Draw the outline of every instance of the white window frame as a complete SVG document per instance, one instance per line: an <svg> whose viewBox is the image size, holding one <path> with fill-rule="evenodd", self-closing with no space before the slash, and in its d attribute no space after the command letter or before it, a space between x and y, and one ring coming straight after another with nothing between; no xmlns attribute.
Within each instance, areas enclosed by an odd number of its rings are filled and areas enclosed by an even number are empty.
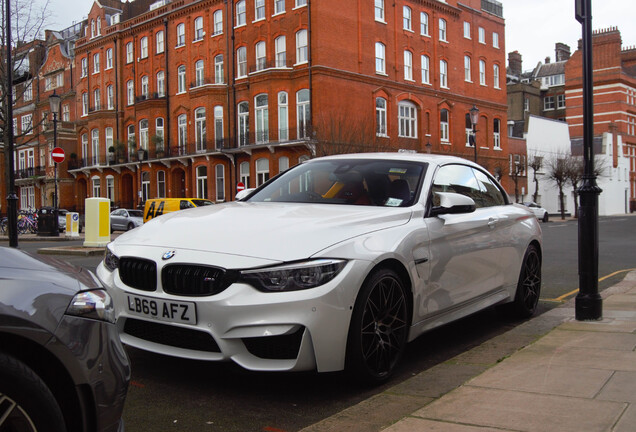
<svg viewBox="0 0 636 432"><path fill-rule="evenodd" d="M181 94L186 92L186 69L185 65L179 65L177 71L178 83L177 94Z"/></svg>
<svg viewBox="0 0 636 432"><path fill-rule="evenodd" d="M83 94L82 92L82 116L87 116L89 112L89 103L88 92L84 92Z"/></svg>
<svg viewBox="0 0 636 432"><path fill-rule="evenodd" d="M417 139L418 135L418 128L417 109L416 105L409 101L402 101L398 103L398 137Z"/></svg>
<svg viewBox="0 0 636 432"><path fill-rule="evenodd" d="M495 89L500 89L500 82L499 84L500 78L500 74L499 65L495 64L493 66L493 85Z"/></svg>
<svg viewBox="0 0 636 432"><path fill-rule="evenodd" d="M408 81L413 81L413 55L411 51L405 49L404 54L404 79Z"/></svg>
<svg viewBox="0 0 636 432"><path fill-rule="evenodd" d="M213 15L213 32L212 36L215 36L223 34L223 11L224 10L220 9L216 11L215 11Z"/></svg>
<svg viewBox="0 0 636 432"><path fill-rule="evenodd" d="M278 103L278 138L279 142L283 142L289 139L288 99L288 93L283 91L278 93L277 97Z"/></svg>
<svg viewBox="0 0 636 432"><path fill-rule="evenodd" d="M161 98L161 97L165 97L166 93L165 90L165 72L162 70L157 72L156 76L156 80L157 96Z"/></svg>
<svg viewBox="0 0 636 432"><path fill-rule="evenodd" d="M376 136L381 137L388 137L387 130L387 100L382 97L376 97Z"/></svg>
<svg viewBox="0 0 636 432"><path fill-rule="evenodd" d="M221 202L225 200L225 166L222 164L217 164L215 167L215 175L216 201Z"/></svg>
<svg viewBox="0 0 636 432"><path fill-rule="evenodd" d="M148 57L148 38L145 36L140 39L140 59L144 59Z"/></svg>
<svg viewBox="0 0 636 432"><path fill-rule="evenodd" d="M420 34L423 36L430 36L429 31L429 15L425 12L421 12L420 15Z"/></svg>
<svg viewBox="0 0 636 432"><path fill-rule="evenodd" d="M236 3L236 9L235 13L236 17L236 22L235 27L245 26L246 24L246 15L245 0L241 0Z"/></svg>
<svg viewBox="0 0 636 432"><path fill-rule="evenodd" d="M266 63L266 44L263 40L256 43L255 48L256 71L260 71L266 69L267 64Z"/></svg>
<svg viewBox="0 0 636 432"><path fill-rule="evenodd" d="M412 31L412 9L408 6L403 6L403 30Z"/></svg>
<svg viewBox="0 0 636 432"><path fill-rule="evenodd" d="M276 66L278 68L283 68L287 67L286 48L286 36L282 35L275 39L275 44Z"/></svg>
<svg viewBox="0 0 636 432"><path fill-rule="evenodd" d="M101 96L100 89L98 88L93 91L93 98L94 108L97 112L97 110L101 110Z"/></svg>
<svg viewBox="0 0 636 432"><path fill-rule="evenodd" d="M300 89L296 94L297 116L297 135L298 139L305 139L309 138L309 132L308 128L311 124L310 111L311 97L310 93L308 89Z"/></svg>
<svg viewBox="0 0 636 432"><path fill-rule="evenodd" d="M449 88L448 85L448 63L444 60L440 60L440 87L443 88Z"/></svg>
<svg viewBox="0 0 636 432"><path fill-rule="evenodd" d="M204 85L205 81L205 76L204 78L205 70L205 65L203 60L199 60L195 62L195 87L198 87Z"/></svg>
<svg viewBox="0 0 636 432"><path fill-rule="evenodd" d="M193 42L195 42L203 40L205 33L203 23L203 17L196 17L194 20L194 35Z"/></svg>
<svg viewBox="0 0 636 432"><path fill-rule="evenodd" d="M98 74L100 71L100 53L97 53L93 55L93 74Z"/></svg>
<svg viewBox="0 0 636 432"><path fill-rule="evenodd" d="M100 150L99 139L99 130L95 128L91 130L91 166L95 166L99 165L99 154Z"/></svg>
<svg viewBox="0 0 636 432"><path fill-rule="evenodd" d="M247 48L244 46L237 48L237 78L243 78L247 76Z"/></svg>
<svg viewBox="0 0 636 432"><path fill-rule="evenodd" d="M480 60L479 63L479 69L480 85L485 86L487 86L486 77L486 63L484 60Z"/></svg>
<svg viewBox="0 0 636 432"><path fill-rule="evenodd" d="M375 19L376 21L384 23L385 19L384 0L375 0L374 11L375 9Z"/></svg>
<svg viewBox="0 0 636 432"><path fill-rule="evenodd" d="M237 113L238 120L237 125L238 132L237 134L239 142L239 146L244 146L249 144L249 104L247 101L243 101L239 103L238 102Z"/></svg>
<svg viewBox="0 0 636 432"><path fill-rule="evenodd" d="M307 30L305 29L300 29L296 34L296 65L307 63L308 61L308 51Z"/></svg>
<svg viewBox="0 0 636 432"><path fill-rule="evenodd" d="M177 42L176 46L177 48L185 46L185 24L183 23L179 23L176 27L176 36Z"/></svg>
<svg viewBox="0 0 636 432"><path fill-rule="evenodd" d="M165 34L163 30L161 30L156 33L155 37L156 53L159 54L164 52L165 50L165 38L164 36Z"/></svg>
<svg viewBox="0 0 636 432"><path fill-rule="evenodd" d="M486 42L485 29L482 27L478 27L478 40L480 44L486 44Z"/></svg>
<svg viewBox="0 0 636 432"><path fill-rule="evenodd" d="M179 154L184 154L187 146L188 133L187 130L187 115L185 114L178 115L177 122L178 140Z"/></svg>
<svg viewBox="0 0 636 432"><path fill-rule="evenodd" d="M285 0L274 0L274 16L277 15L283 14L285 11Z"/></svg>
<svg viewBox="0 0 636 432"><path fill-rule="evenodd" d="M499 34L495 32L493 32L492 35L492 43L494 48L498 49L500 48L499 43Z"/></svg>
<svg viewBox="0 0 636 432"><path fill-rule="evenodd" d="M214 106L214 128L215 148L219 149L223 148L224 140L224 115L222 106Z"/></svg>
<svg viewBox="0 0 636 432"><path fill-rule="evenodd" d="M207 165L200 165L196 167L196 192L197 198L202 199L207 199L208 188L207 185Z"/></svg>
<svg viewBox="0 0 636 432"><path fill-rule="evenodd" d="M424 54L422 55L421 56L421 76L422 84L426 84L429 85L431 84L430 79L430 57Z"/></svg>
<svg viewBox="0 0 636 432"><path fill-rule="evenodd" d="M464 21L463 24L463 37L466 39L471 39L471 26L469 22Z"/></svg>
<svg viewBox="0 0 636 432"><path fill-rule="evenodd" d="M148 99L149 97L149 79L147 75L145 75L141 77L141 94L143 98Z"/></svg>
<svg viewBox="0 0 636 432"><path fill-rule="evenodd" d="M386 75L386 63L385 59L386 53L386 49L385 45L381 42L375 42L375 69L376 73Z"/></svg>
<svg viewBox="0 0 636 432"><path fill-rule="evenodd" d="M224 82L224 69L223 54L219 54L214 57L215 71L215 84L223 84Z"/></svg>
<svg viewBox="0 0 636 432"><path fill-rule="evenodd" d="M165 171L161 170L157 172L157 197L160 198L165 198L166 196L166 188Z"/></svg>
<svg viewBox="0 0 636 432"><path fill-rule="evenodd" d="M194 110L195 122L195 136L196 152L205 151L207 146L206 139L207 128L206 111L205 107L200 107Z"/></svg>
<svg viewBox="0 0 636 432"><path fill-rule="evenodd" d="M447 22L445 19L441 18L438 20L439 30L439 41L445 42L449 41L447 39Z"/></svg>
<svg viewBox="0 0 636 432"><path fill-rule="evenodd" d="M148 150L149 144L149 121L146 119L141 119L139 123L139 138L140 136L139 145L143 150Z"/></svg>
<svg viewBox="0 0 636 432"><path fill-rule="evenodd" d="M269 122L268 103L269 99L267 94L263 93L255 96L254 100L255 114L255 143L260 144L265 143L269 141Z"/></svg>
<svg viewBox="0 0 636 432"><path fill-rule="evenodd" d="M466 82L472 82L471 61L471 60L470 56L466 55L464 57L464 71L465 77L464 77Z"/></svg>
<svg viewBox="0 0 636 432"><path fill-rule="evenodd" d="M255 22L258 21L264 20L266 15L265 10L265 0L254 0L255 8Z"/></svg>
<svg viewBox="0 0 636 432"><path fill-rule="evenodd" d="M128 80L126 85L127 87L127 105L133 105L135 97L134 96L134 83L132 80Z"/></svg>
<svg viewBox="0 0 636 432"><path fill-rule="evenodd" d="M501 140L500 136L501 126L501 120L499 119L494 119L493 122L493 148L496 149L501 149Z"/></svg>
<svg viewBox="0 0 636 432"><path fill-rule="evenodd" d="M440 142L448 144L450 141L449 137L450 125L450 112L446 109L442 109L440 112ZM446 111L446 120L442 119L442 114Z"/></svg>
<svg viewBox="0 0 636 432"><path fill-rule="evenodd" d="M255 169L256 181L256 187L258 187L266 182L269 178L269 160L266 158L261 158L256 160L255 165L256 171Z"/></svg>
<svg viewBox="0 0 636 432"><path fill-rule="evenodd" d="M126 45L126 63L129 64L133 62L134 60L133 44L132 42L128 42Z"/></svg>
<svg viewBox="0 0 636 432"><path fill-rule="evenodd" d="M108 70L113 68L113 50L112 48L108 48L106 51L106 68L104 69Z"/></svg>

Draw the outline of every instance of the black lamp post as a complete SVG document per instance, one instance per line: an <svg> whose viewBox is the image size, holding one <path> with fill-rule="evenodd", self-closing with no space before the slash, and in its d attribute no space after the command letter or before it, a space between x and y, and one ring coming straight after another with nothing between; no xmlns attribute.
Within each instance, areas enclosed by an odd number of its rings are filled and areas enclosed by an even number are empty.
<svg viewBox="0 0 636 432"><path fill-rule="evenodd" d="M60 107L61 97L54 92L49 98L50 108L53 115L53 147L57 149L57 116ZM58 206L58 184L57 167L58 163L54 161L54 200L53 204L54 210L54 231L52 234L56 236L59 235Z"/></svg>
<svg viewBox="0 0 636 432"><path fill-rule="evenodd" d="M479 116L479 110L474 104L470 111L470 119L472 127L472 133L471 137L474 150L474 162L477 163L477 157L476 134L477 131L476 128L478 122Z"/></svg>
<svg viewBox="0 0 636 432"><path fill-rule="evenodd" d="M598 218L598 197L602 190L597 184L594 172L594 156L593 139L594 127L593 82L592 17L591 0L575 0L575 17L582 25L583 75L583 109L584 143L584 172L582 184L578 191L580 198L580 203L578 211L579 259L579 291L575 300L575 320L602 320L602 299L598 290L598 261L599 257Z"/></svg>
<svg viewBox="0 0 636 432"><path fill-rule="evenodd" d="M140 207L142 201L143 195L142 168L142 162L144 161L145 157L145 150L140 144L140 146L137 151L137 153L139 164L139 176L140 182L139 180L140 187L138 196L139 200L138 207Z"/></svg>

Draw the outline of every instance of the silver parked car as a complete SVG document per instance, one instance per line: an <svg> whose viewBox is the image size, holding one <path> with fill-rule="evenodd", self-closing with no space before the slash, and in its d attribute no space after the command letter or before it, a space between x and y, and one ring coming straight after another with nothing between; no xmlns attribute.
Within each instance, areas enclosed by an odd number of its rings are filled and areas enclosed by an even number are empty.
<svg viewBox="0 0 636 432"><path fill-rule="evenodd" d="M128 231L142 225L143 223L143 210L125 209L115 209L110 214L110 220L111 232L118 230L119 231Z"/></svg>
<svg viewBox="0 0 636 432"><path fill-rule="evenodd" d="M52 431L95 431L112 432L123 431L122 413L130 377L129 361L120 340L114 321L115 316L112 299L92 272L72 266L54 258L34 256L17 249L0 247L0 431L21 432Z"/></svg>

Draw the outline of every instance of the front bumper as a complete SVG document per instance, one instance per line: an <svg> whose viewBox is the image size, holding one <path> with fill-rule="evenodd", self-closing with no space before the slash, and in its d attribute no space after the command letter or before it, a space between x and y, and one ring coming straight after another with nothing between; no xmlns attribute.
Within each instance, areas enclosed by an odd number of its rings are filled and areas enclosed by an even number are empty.
<svg viewBox="0 0 636 432"><path fill-rule="evenodd" d="M264 371L288 371L317 370L321 372L342 370L344 366L348 329L355 298L367 272L369 263L364 261L350 261L333 280L317 288L279 293L263 293L246 284L235 283L217 295L197 297L171 295L163 292L159 283L155 292L141 291L125 285L119 277L118 271L110 272L101 263L97 269L97 275L113 297L121 339L125 344L149 351L184 358L213 361L233 361L246 369ZM152 299L194 303L196 310L196 324L169 323L138 314L128 306L129 295ZM158 262L158 275L161 270Z"/></svg>

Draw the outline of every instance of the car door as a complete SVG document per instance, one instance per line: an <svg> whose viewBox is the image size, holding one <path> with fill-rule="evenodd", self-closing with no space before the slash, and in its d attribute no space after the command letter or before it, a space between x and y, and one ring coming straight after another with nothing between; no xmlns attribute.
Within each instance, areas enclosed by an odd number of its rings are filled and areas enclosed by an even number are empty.
<svg viewBox="0 0 636 432"><path fill-rule="evenodd" d="M122 214L123 210L119 209L111 213L111 226L112 230L119 230L123 229L122 226Z"/></svg>
<svg viewBox="0 0 636 432"><path fill-rule="evenodd" d="M505 225L501 215L501 208L507 201L501 190L484 174L467 165L457 164L449 164L438 168L433 180L430 199L435 201L437 192L451 192L468 196L474 200L477 208L473 213L446 214L426 219L430 237L430 246L429 274L425 309L428 314L439 312L462 305L493 293L502 288L504 283L501 268L502 249L505 243L500 227Z"/></svg>

